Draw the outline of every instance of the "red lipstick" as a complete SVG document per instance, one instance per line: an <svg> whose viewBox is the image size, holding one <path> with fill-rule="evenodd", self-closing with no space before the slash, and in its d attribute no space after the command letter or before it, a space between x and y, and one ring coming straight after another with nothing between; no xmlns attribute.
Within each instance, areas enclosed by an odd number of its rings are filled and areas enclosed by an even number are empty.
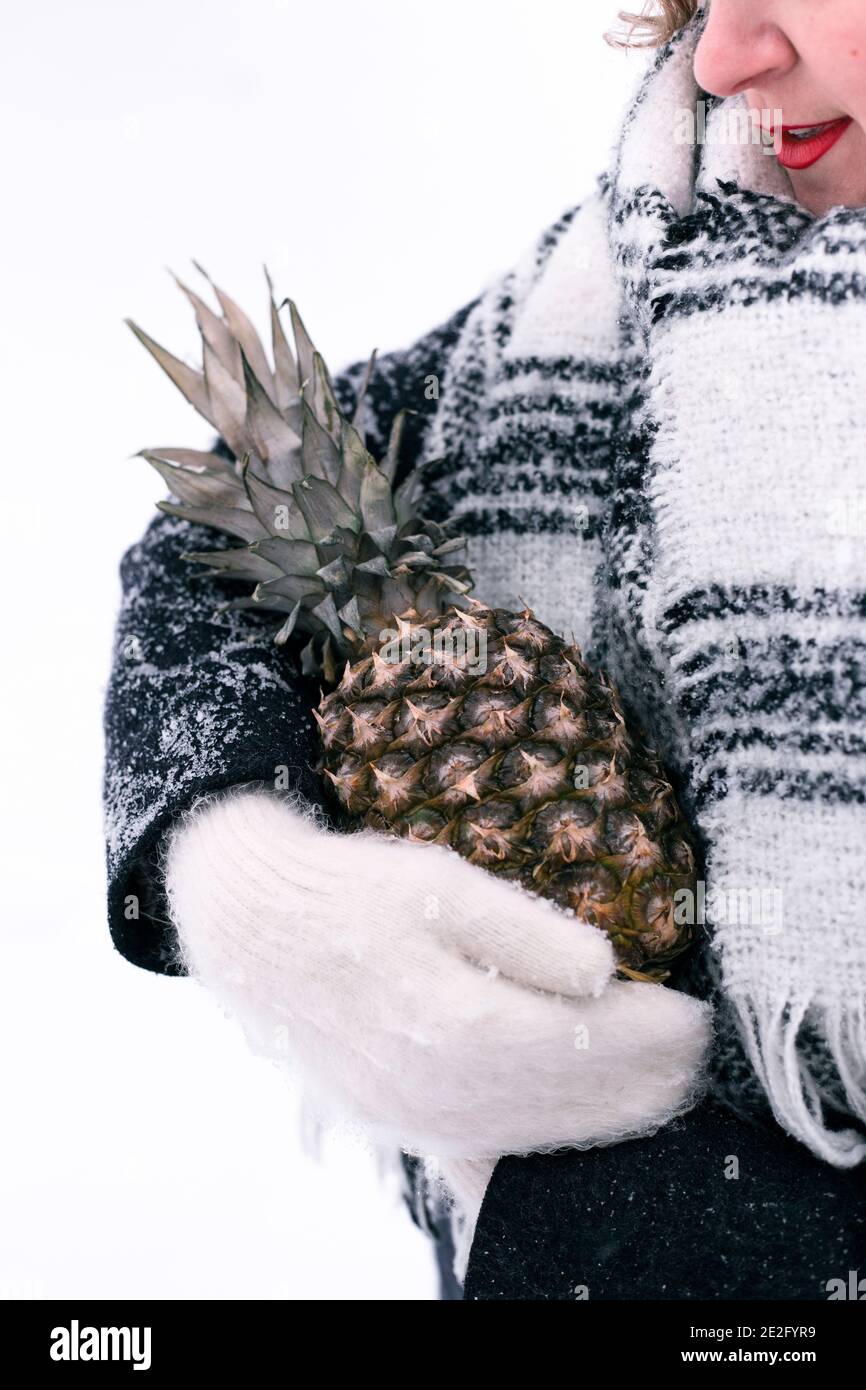
<svg viewBox="0 0 866 1390"><path fill-rule="evenodd" d="M852 117L844 117L828 122L805 125L785 125L772 128L777 159L787 169L802 170L812 166L832 149L852 123Z"/></svg>

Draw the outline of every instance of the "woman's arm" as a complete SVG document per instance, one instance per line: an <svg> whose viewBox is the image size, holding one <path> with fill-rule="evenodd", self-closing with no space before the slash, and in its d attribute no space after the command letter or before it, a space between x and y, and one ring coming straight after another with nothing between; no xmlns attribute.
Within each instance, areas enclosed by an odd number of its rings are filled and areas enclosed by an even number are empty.
<svg viewBox="0 0 866 1390"><path fill-rule="evenodd" d="M273 616L244 609L214 617L214 609L244 591L209 574L198 574L182 555L233 543L215 530L161 514L121 562L122 598L105 706L104 794L108 868L108 917L114 945L132 963L164 974L187 974L168 913L160 861L167 831L201 795L256 781L320 805L321 787L312 769L319 757L310 712L318 700L318 687L298 675L288 652L273 645ZM365 394L367 444L377 458L385 452L392 419L401 407L408 407L397 479L423 459L447 455L448 463L430 469L425 480L426 510L437 521L456 514L457 527L470 537L470 557L489 601L499 601L489 555L478 552L474 514L466 515L465 484L474 472L487 481L492 465L481 437L506 348L523 304L571 226L578 209L570 208L540 234L506 272L491 276L479 295L410 346L379 357ZM361 359L333 379L339 406L352 414L368 362ZM578 595L588 595L597 555L585 538L582 563L572 544L569 563ZM523 465L509 456L502 468L507 492ZM510 531L502 533L504 551L514 551ZM582 613L569 625L583 627Z"/></svg>
<svg viewBox="0 0 866 1390"><path fill-rule="evenodd" d="M603 935L496 880L452 853L375 835L337 836L309 812L320 796L310 710L317 700L271 641L272 616L241 611L221 626L210 615L221 593L212 577L196 579L180 556L212 542L212 532L161 520L125 561L125 593L111 697L107 779L115 941L132 960L173 973L193 973L239 1018L257 1049L290 1057L319 1093L394 1141L476 1163L472 1185L497 1153L570 1143L593 1144L647 1131L694 1103L709 1035L708 1011L690 999L651 986L614 982L611 945ZM472 522L482 514L464 505L475 474L477 501L505 486L509 507L491 512L490 545L476 554L480 594L494 602L496 575L539 509L525 505L525 471L543 473L520 438L498 437L492 426L515 368L546 398L544 364L523 360L513 330L528 296L571 226L570 213L544 232L511 272L489 282L482 295L413 347L380 360L366 396L368 443L381 455L396 410L410 408L403 468L447 453L449 467L430 470L422 509ZM566 614L583 620L596 554L571 540L558 556L567 563ZM343 411L352 410L366 364L357 363L335 383ZM544 465L590 446L576 418ZM592 415L593 402L583 390L574 405ZM150 535L166 544L162 554L147 549ZM595 481L599 430L591 438ZM164 862L171 912L162 888Z"/></svg>
<svg viewBox="0 0 866 1390"><path fill-rule="evenodd" d="M610 1142L655 1129L696 1101L709 1033L709 1011L696 1000L652 984L614 980L614 952L607 934L494 876L444 846L415 844L367 830L347 835L327 831L290 801L258 790L237 790L196 807L172 835L165 862L172 915L191 974L239 1021L254 1052L289 1066L303 1082L309 1100L325 1114L349 1115L382 1140L450 1159Z"/></svg>
<svg viewBox="0 0 866 1390"><path fill-rule="evenodd" d="M290 655L273 644L273 616L244 610L214 616L217 607L243 592L238 587L197 571L182 555L232 544L215 530L160 514L121 562L122 596L104 715L106 744L104 782L109 924L115 947L133 963L164 974L186 974L167 908L159 860L164 833L199 796L253 781L296 794L309 803L319 803L322 788L313 770L318 754L310 711L319 698L315 684L299 676ZM407 349L380 357L366 391L367 440L373 454L384 453L391 420L402 405L418 413L408 416L401 458L403 471L417 464L438 399L424 389L431 373L442 383L448 374L449 353L475 300ZM349 366L333 383L344 412L352 412L367 362Z"/></svg>

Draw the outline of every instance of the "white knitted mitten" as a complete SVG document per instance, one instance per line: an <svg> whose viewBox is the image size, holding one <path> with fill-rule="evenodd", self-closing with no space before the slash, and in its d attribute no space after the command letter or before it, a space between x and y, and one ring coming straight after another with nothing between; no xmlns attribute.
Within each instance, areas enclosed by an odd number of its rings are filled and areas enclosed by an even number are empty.
<svg viewBox="0 0 866 1390"><path fill-rule="evenodd" d="M616 981L612 948L604 934L473 866L446 848L413 844L367 831L343 836L324 829L277 795L260 789L238 789L193 811L171 837L166 864L167 889L186 967L239 1019L255 1051L291 1062L318 1097L409 1152L471 1158L559 1147L586 1147L653 1130L697 1100L711 1026L707 1005L655 985Z"/></svg>

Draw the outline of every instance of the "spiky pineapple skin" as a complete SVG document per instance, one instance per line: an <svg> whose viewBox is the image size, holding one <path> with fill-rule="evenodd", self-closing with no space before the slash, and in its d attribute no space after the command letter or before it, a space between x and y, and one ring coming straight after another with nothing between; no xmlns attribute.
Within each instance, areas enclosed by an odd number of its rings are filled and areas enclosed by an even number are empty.
<svg viewBox="0 0 866 1390"><path fill-rule="evenodd" d="M476 865L513 880L610 934L622 974L635 978L664 980L669 962L691 943L690 914L675 912L677 893L696 889L694 852L674 794L655 754L628 731L616 688L585 665L580 652L526 612L515 613L472 602L466 610L452 609L426 627L437 632L445 657L439 660L385 659L380 651L348 665L337 688L323 696L316 713L324 752L320 767L350 821L420 842L448 845ZM470 626L477 646L486 648L484 661L447 658Z"/></svg>

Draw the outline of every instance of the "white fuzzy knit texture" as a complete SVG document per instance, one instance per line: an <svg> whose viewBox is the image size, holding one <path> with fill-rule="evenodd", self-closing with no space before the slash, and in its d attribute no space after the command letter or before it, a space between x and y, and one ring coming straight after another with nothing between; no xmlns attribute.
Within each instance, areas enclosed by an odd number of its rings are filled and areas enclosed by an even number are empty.
<svg viewBox="0 0 866 1390"><path fill-rule="evenodd" d="M453 1270L459 1282L464 1284L475 1230L486 1190L499 1156L477 1158L447 1158L442 1161L429 1157L425 1163L425 1179L430 1192L439 1194L450 1215L454 1251Z"/></svg>
<svg viewBox="0 0 866 1390"><path fill-rule="evenodd" d="M699 1098L712 1014L706 1004L652 985L615 980L613 951L605 935L462 860L444 847L414 845L366 831L338 837L268 790L249 788L200 804L175 831L167 849L166 882L187 968L241 1023L253 1050L292 1068L327 1112L350 1115L373 1135L412 1152L448 1160L474 1159L476 1173L489 1173L496 1155L568 1146L587 1147L651 1132ZM459 1185L468 1209L481 1203L462 1179Z"/></svg>

